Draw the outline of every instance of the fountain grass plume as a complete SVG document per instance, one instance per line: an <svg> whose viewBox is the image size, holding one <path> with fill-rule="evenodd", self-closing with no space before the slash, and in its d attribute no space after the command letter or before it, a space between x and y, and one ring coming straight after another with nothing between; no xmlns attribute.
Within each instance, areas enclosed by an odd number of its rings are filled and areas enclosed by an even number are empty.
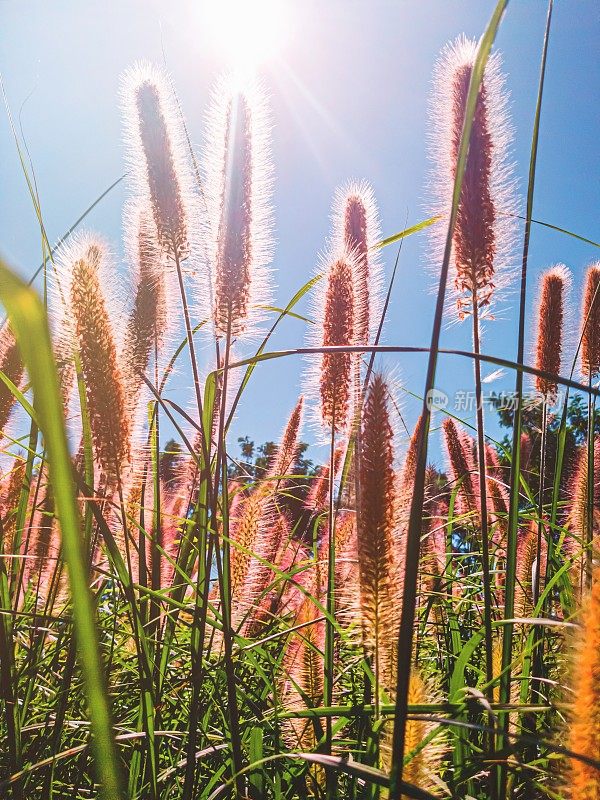
<svg viewBox="0 0 600 800"><path fill-rule="evenodd" d="M276 488L281 488L285 482L285 478L296 463L299 452L299 437L301 429L304 401L304 397L300 396L287 422L276 451L268 467L266 478L271 482L276 482Z"/></svg>
<svg viewBox="0 0 600 800"><path fill-rule="evenodd" d="M354 257L343 253L336 256L328 256L321 260L325 278L324 285L318 284L314 293L312 316L316 322L310 336L310 345L318 347L335 346L353 346L355 342L355 303L354 280L356 272ZM307 374L308 388L307 394L314 399L314 416L317 427L326 438L333 428L336 433L346 432L351 424L353 413L354 370L355 358L352 353L326 353L311 357Z"/></svg>
<svg viewBox="0 0 600 800"><path fill-rule="evenodd" d="M132 200L127 203L124 213L125 246L132 276L132 301L126 328L123 346L124 359L131 362L131 368L140 373L146 369L156 347L160 355L165 348L178 321L178 311L176 307L177 289L161 249L153 217L141 202Z"/></svg>
<svg viewBox="0 0 600 800"><path fill-rule="evenodd" d="M448 748L448 737L442 732L427 742L427 737L431 735L436 726L436 721L424 718L407 720L405 754L409 759L405 765L403 779L434 797L439 796L440 787L437 778L442 760ZM420 705L438 702L440 693L433 681L424 675L416 666L411 672L409 681L408 702L412 705ZM391 756L392 734L390 721L386 721L381 737L380 746L380 760L382 768L389 772L391 765ZM408 800L408 796L403 794L400 800Z"/></svg>
<svg viewBox="0 0 600 800"><path fill-rule="evenodd" d="M16 340L9 324L5 324L0 333L0 371L18 388L22 388L24 377L24 367ZM1 381L0 386L0 435L3 435L16 401L14 396L5 383Z"/></svg>
<svg viewBox="0 0 600 800"><path fill-rule="evenodd" d="M252 336L260 326L270 301L270 277L268 268L272 258L273 249L271 196L272 178L269 115L265 90L259 82L253 79L243 83L230 74L220 79L214 88L208 117L203 165L207 211L205 232L211 271L211 286L207 297L205 276L199 276L198 295L212 321L216 336L226 336L229 330L233 337Z"/></svg>
<svg viewBox="0 0 600 800"><path fill-rule="evenodd" d="M509 506L509 494L506 482L505 470L501 465L495 448L489 444L486 444L486 482L489 501L489 511L490 522L493 527L492 537L497 547L504 548L506 544L507 522Z"/></svg>
<svg viewBox="0 0 600 800"><path fill-rule="evenodd" d="M4 474L0 480L0 503L1 539L0 553L4 554L17 552L17 543L16 539L17 525L16 513L19 500L26 474L26 460L18 455L13 461L11 469ZM14 564L9 565L8 571L20 570L21 566L18 561Z"/></svg>
<svg viewBox="0 0 600 800"><path fill-rule="evenodd" d="M544 272L540 277L537 318L537 328L535 348L535 368L557 376L561 375L566 310L565 303L565 295L570 287L571 277L569 270L563 264L556 264ZM557 382L537 375L535 381L536 390L550 403L556 398Z"/></svg>
<svg viewBox="0 0 600 800"><path fill-rule="evenodd" d="M581 547L591 546L592 550L592 560L597 561L600 549L600 439L596 438L594 445L594 465L593 488L594 504L591 516L588 512L589 492L588 482L589 464L588 450L586 446L581 446L578 450L576 457L576 464L567 488L568 501L566 506L567 518L566 525L572 536L565 539L565 545L568 550L577 554L573 566L573 579L576 585L576 591L580 596L585 582L584 577L586 561L586 555L581 553ZM593 526L590 531L590 520ZM575 543L571 537L575 538Z"/></svg>
<svg viewBox="0 0 600 800"><path fill-rule="evenodd" d="M286 677L283 689L284 704L290 710L294 711L322 706L324 695L324 661L325 629L324 622L318 619L320 612L310 598L306 598L298 612L296 624L304 626L292 634L283 659L283 666ZM285 737L290 748L307 752L314 751L322 736L321 721L316 718L292 718L285 721ZM316 765L310 768L307 788L312 796L315 783L323 788L325 780L324 769Z"/></svg>
<svg viewBox="0 0 600 800"><path fill-rule="evenodd" d="M288 538L291 527L287 517L277 508L276 495L286 485L286 479L297 459L304 398L300 397L289 418L277 449L268 467L266 476L238 505L231 515L230 536L233 545L230 552L231 574L232 618L236 621L242 620L248 613L257 608L261 598L270 583L271 569L269 565L274 563L275 557L284 539Z"/></svg>
<svg viewBox="0 0 600 800"><path fill-rule="evenodd" d="M513 168L508 155L513 134L507 115L508 96L499 53L493 53L488 59L478 96L454 234L450 266L454 289L453 303L455 313L460 320L471 313L474 294L480 313L488 310L494 294L506 288L512 276L512 251L515 233L514 215L516 204ZM470 78L477 51L477 42L461 35L443 49L434 71L434 83L429 112L431 123L430 148L433 165L431 176L433 214L448 217L451 205L455 173ZM432 227L434 250L433 265L440 264L445 237L445 225Z"/></svg>
<svg viewBox="0 0 600 800"><path fill-rule="evenodd" d="M129 259L133 267L133 300L127 321L121 353L121 362L123 366L124 380L128 395L127 400L133 414L140 405L140 400L145 391L143 377L153 362L156 372L149 377L155 382L165 345L176 321L178 305L174 302L175 294L171 272L165 268L165 260L162 255L153 218L143 206L130 204L125 216L125 227L129 248Z"/></svg>
<svg viewBox="0 0 600 800"><path fill-rule="evenodd" d="M326 508L329 489L329 484L330 464L320 465L316 474L311 480L310 487L305 499L304 506L306 510L315 513L322 513ZM334 481L341 466L345 451L341 445L335 448L334 457Z"/></svg>
<svg viewBox="0 0 600 800"><path fill-rule="evenodd" d="M111 308L112 299L109 292L115 292L116 280L107 246L95 236L83 234L72 238L67 246L62 248L57 258L57 277L56 286L64 297L66 303L56 303L60 312L59 333L65 347L78 354L84 381L95 457L108 485L112 485L124 475L131 462L133 422L123 368L118 355L120 347L119 327L116 323L116 310Z"/></svg>
<svg viewBox="0 0 600 800"><path fill-rule="evenodd" d="M418 451L420 444L420 438L423 434L424 427L422 414L417 421L408 446L401 469L398 474L398 483L400 495L400 513L406 517L406 525L408 522L408 515L410 511L410 504L412 500L412 490L416 468Z"/></svg>
<svg viewBox="0 0 600 800"><path fill-rule="evenodd" d="M587 267L581 317L581 346L580 363L582 375L589 380L600 372L600 262L596 262Z"/></svg>
<svg viewBox="0 0 600 800"><path fill-rule="evenodd" d="M473 524L477 525L479 514L479 492L476 480L477 467L474 452L474 444L472 439L464 430L460 429L452 418L446 417L442 423L443 437L448 459L449 471L453 485L460 483L457 494L456 501L457 510L460 515L472 518Z"/></svg>
<svg viewBox="0 0 600 800"><path fill-rule="evenodd" d="M538 520L531 520L525 527L521 527L518 532L516 568L515 603L515 612L517 616L529 617L533 614L534 606L534 594L533 590L536 565L538 555L537 551L538 535ZM541 546L541 554L540 575L543 579L545 572L545 566L547 554L547 543L546 536L542 533Z"/></svg>
<svg viewBox="0 0 600 800"><path fill-rule="evenodd" d="M591 590L582 607L580 618L580 626L575 637L573 654L571 661L571 678L570 682L572 691L569 696L567 717L568 721L567 742L569 749L576 753L597 760L600 750L600 576L596 570ZM600 800L600 772L597 768L571 757L566 777L571 798L579 800Z"/></svg>
<svg viewBox="0 0 600 800"><path fill-rule="evenodd" d="M160 248L172 263L175 259L182 261L190 256L192 239L198 224L198 208L183 124L165 71L147 62L137 62L122 75L120 96L124 125L124 138L128 176L133 195L153 217Z"/></svg>
<svg viewBox="0 0 600 800"><path fill-rule="evenodd" d="M355 331L354 338L356 344L365 345L374 341L380 319L382 308L382 268L379 250L376 246L381 238L381 233L378 210L373 189L367 181L353 181L337 189L333 203L333 234L335 246L339 251L348 250L354 257Z"/></svg>
<svg viewBox="0 0 600 800"><path fill-rule="evenodd" d="M393 674L392 662L399 620L399 602L398 587L394 579L395 554L394 549L394 534L397 513L398 491L394 466L394 434L389 411L389 389L383 377L375 373L367 391L362 412L359 469L360 493L357 515L357 549L359 573L361 617L364 643L367 650L373 657L375 675L379 685L388 689L392 686Z"/></svg>

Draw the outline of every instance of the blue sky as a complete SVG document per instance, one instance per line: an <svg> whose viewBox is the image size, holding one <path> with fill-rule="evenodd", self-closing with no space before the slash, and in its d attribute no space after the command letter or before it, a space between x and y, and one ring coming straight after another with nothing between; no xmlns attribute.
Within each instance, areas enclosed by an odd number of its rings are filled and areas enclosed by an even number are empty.
<svg viewBox="0 0 600 800"><path fill-rule="evenodd" d="M351 178L368 178L376 192L385 236L426 216L426 158L427 102L433 64L444 43L463 32L476 38L483 30L495 5L487 0L289 0L289 32L279 60L266 64L261 72L271 94L274 140L277 302L282 306L311 275L328 233L331 199L336 186ZM116 98L120 73L133 61L144 57L161 63L163 49L183 106L194 143L200 146L210 85L227 64L206 27L197 3L124 0L120 2L0 0L0 70L13 115L20 118L37 179L49 239L56 240L91 202L123 171L120 118ZM557 0L553 19L542 121L534 216L598 241L600 237L600 135L600 10L594 0ZM546 6L543 0L512 0L497 39L508 77L518 176L524 196ZM40 234L5 116L0 121L0 250L26 276L38 266L41 253ZM433 308L425 236L406 240L383 343L420 346L429 344ZM259 442L276 436L301 389L304 363L297 358L260 365L240 409L232 437L246 433ZM574 270L574 302L578 307L583 269L600 254L595 248L546 229L534 227L530 255L530 291L542 269L560 260ZM121 211L126 189L120 185L92 212L85 225L103 234L121 252ZM501 317L486 326L484 350L503 357L515 358L516 300L514 296L503 308ZM437 384L449 393L472 388L472 365L457 358L443 357ZM416 355L382 360L412 392L422 391L424 360ZM303 324L291 319L283 325L272 346L299 346L304 340ZM469 326L454 326L444 331L442 346L470 348ZM419 410L418 402L405 399L403 408L410 427ZM396 251L385 251L386 274L390 274ZM511 375L493 388L511 388ZM175 396L186 399L183 378Z"/></svg>

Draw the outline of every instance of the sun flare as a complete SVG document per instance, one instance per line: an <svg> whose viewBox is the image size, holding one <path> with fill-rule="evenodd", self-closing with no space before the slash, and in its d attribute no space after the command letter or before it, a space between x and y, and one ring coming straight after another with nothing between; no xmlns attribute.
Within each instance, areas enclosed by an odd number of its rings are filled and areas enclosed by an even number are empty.
<svg viewBox="0 0 600 800"><path fill-rule="evenodd" d="M206 25L208 35L220 57L225 60L230 68L243 74L251 72L280 55L288 32L287 3L283 0L207 0L201 5L202 23Z"/></svg>

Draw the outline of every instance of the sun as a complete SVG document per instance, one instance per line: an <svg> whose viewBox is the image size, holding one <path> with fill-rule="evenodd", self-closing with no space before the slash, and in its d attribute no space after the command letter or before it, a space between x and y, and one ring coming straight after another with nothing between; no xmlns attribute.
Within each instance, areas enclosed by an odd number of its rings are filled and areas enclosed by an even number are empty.
<svg viewBox="0 0 600 800"><path fill-rule="evenodd" d="M262 65L276 58L281 52L288 31L287 0L205 0L200 6L202 23L206 26L206 32L215 49L232 70L245 74L252 72Z"/></svg>

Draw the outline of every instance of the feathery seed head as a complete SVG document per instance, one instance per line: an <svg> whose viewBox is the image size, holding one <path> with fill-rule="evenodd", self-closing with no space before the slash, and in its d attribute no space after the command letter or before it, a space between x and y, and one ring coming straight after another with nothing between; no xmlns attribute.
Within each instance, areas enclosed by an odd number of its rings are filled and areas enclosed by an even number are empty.
<svg viewBox="0 0 600 800"><path fill-rule="evenodd" d="M564 265L558 264L545 271L541 277L539 289L539 303L537 319L537 338L535 352L535 367L540 370L548 372L554 375L560 375L563 343L563 332L565 312L564 302L565 294L570 284L570 273ZM556 396L557 386L556 381L537 376L535 380L536 390L550 401Z"/></svg>
<svg viewBox="0 0 600 800"><path fill-rule="evenodd" d="M591 519L592 529L589 528L588 499L588 451L586 446L581 446L576 455L576 465L568 488L567 525L577 542L573 542L572 537L566 537L564 544L570 550L574 550L577 554L573 567L573 579L575 583L576 594L580 591L585 583L584 579L585 567L587 559L586 554L581 552L581 548L591 544L593 561L597 561L600 549L600 439L596 438L594 445L594 474L592 478L594 500Z"/></svg>
<svg viewBox="0 0 600 800"><path fill-rule="evenodd" d="M280 443L274 456L269 466L267 476L269 478L279 478L289 473L296 461L298 455L299 439L299 435L301 427L304 398L300 396L292 412L284 430Z"/></svg>
<svg viewBox="0 0 600 800"><path fill-rule="evenodd" d="M388 386L381 375L375 374L369 386L362 411L359 469L360 493L357 515L357 545L360 585L360 598L364 643L375 656L376 676L383 687L391 688L392 654L395 628L399 619L395 583L393 579L395 558L393 537L397 508L397 491L394 464L393 430L388 409Z"/></svg>
<svg viewBox="0 0 600 800"><path fill-rule="evenodd" d="M317 346L354 346L355 303L352 258L339 257L332 260L327 271L325 290L322 294L322 306L315 314L318 329L315 341ZM320 403L318 411L318 417L321 424L326 430L340 432L345 431L349 424L352 414L353 353L324 353L314 360Z"/></svg>
<svg viewBox="0 0 600 800"><path fill-rule="evenodd" d="M424 431L424 420L422 414L417 421L406 452L403 465L398 478L401 502L401 513L408 515L411 502L421 437Z"/></svg>
<svg viewBox="0 0 600 800"><path fill-rule="evenodd" d="M96 458L108 481L123 474L130 461L132 424L123 377L123 371L117 356L118 345L112 320L108 310L108 303L102 287L114 283L114 276L110 275L109 256L106 246L99 240L89 235L82 235L71 242L58 257L60 284L67 306L64 310L61 335L70 340L70 346L79 353L86 390L88 410Z"/></svg>
<svg viewBox="0 0 600 800"><path fill-rule="evenodd" d="M0 332L0 369L4 374L18 389L22 386L24 375L24 367L16 340L9 323L6 323ZM4 382L0 383L0 435L4 432L15 403L15 398Z"/></svg>
<svg viewBox="0 0 600 800"><path fill-rule="evenodd" d="M378 212L373 189L366 181L348 183L336 191L333 208L334 236L336 247L341 251L345 250L354 256L355 330L355 344L360 345L368 344L374 339L381 310L381 263L376 245L381 236Z"/></svg>
<svg viewBox="0 0 600 800"><path fill-rule="evenodd" d="M324 661L325 629L323 620L318 621L319 611L310 598L306 598L300 607L297 618L297 624L304 626L295 632L287 646L283 664L287 679L283 688L284 704L291 710L317 707L322 704L324 691ZM307 751L315 750L320 737L314 723L311 719L296 718L287 720L286 731L290 747ZM312 778L310 782L311 792L315 782L324 785L324 771L322 767L311 767Z"/></svg>
<svg viewBox="0 0 600 800"><path fill-rule="evenodd" d="M583 301L581 325L582 325L581 338L581 373L588 378L595 376L600 372L600 262L595 262L588 267L586 277Z"/></svg>
<svg viewBox="0 0 600 800"><path fill-rule="evenodd" d="M185 139L180 114L175 104L168 77L164 71L144 62L136 64L125 72L122 79L121 100L125 124L125 140L127 151L127 161L135 194L152 213L161 250L172 259L186 259L190 251L189 239L194 205L191 173L185 147Z"/></svg>
<svg viewBox="0 0 600 800"><path fill-rule="evenodd" d="M496 288L504 286L510 277L507 267L514 225L510 216L505 215L514 209L512 170L506 158L512 132L507 121L507 94L502 73L500 56L496 53L489 58L478 95L453 238L451 265L453 274L456 306L459 320L472 312L473 297L481 309L489 306ZM435 165L432 180L437 198L435 212L444 216L449 214L470 80L477 51L477 43L462 36L444 48L436 65L430 115L432 123L432 156ZM433 232L438 249L444 244L441 239L443 226Z"/></svg>
<svg viewBox="0 0 600 800"><path fill-rule="evenodd" d="M448 457L449 469L453 483L461 482L456 501L457 509L460 515L474 515L476 520L479 513L479 495L476 474L477 468L475 463L473 442L470 436L464 431L460 430L452 418L448 417L442 423L444 439Z"/></svg>
<svg viewBox="0 0 600 800"><path fill-rule="evenodd" d="M121 359L123 366L125 387L132 412L139 404L140 391L143 383L142 379L153 357L159 357L169 328L172 306L169 302L170 296L167 277L152 216L138 205L135 224L135 250L133 256L135 283L133 303L127 323Z"/></svg>
<svg viewBox="0 0 600 800"><path fill-rule="evenodd" d="M212 276L211 314L216 335L225 336L228 331L234 336L251 333L264 314L260 307L268 305L269 285L267 267L272 258L271 163L265 92L258 83L250 82L243 86L237 85L232 77L221 79L216 87L209 116L205 165L208 213L208 235Z"/></svg>
<svg viewBox="0 0 600 800"><path fill-rule="evenodd" d="M307 510L313 512L320 512L324 510L326 505L329 491L329 482L330 466L327 464L321 466L312 480L304 505ZM334 480L339 470L345 453L343 446L337 446L334 452Z"/></svg>
<svg viewBox="0 0 600 800"><path fill-rule="evenodd" d="M600 749L600 575L595 573L591 592L583 606L580 620L581 626L577 633L571 668L571 685L572 691L569 711L568 748L576 753L597 760ZM600 796L600 773L596 768L572 757L568 777L572 797L584 800L598 800Z"/></svg>
<svg viewBox="0 0 600 800"><path fill-rule="evenodd" d="M532 615L534 606L533 599L533 589L538 555L537 551L538 525L537 520L531 520L527 527L518 529L516 568L515 609L517 616L528 617ZM539 567L540 585L543 589L547 551L547 539L542 531L541 546L541 559Z"/></svg>

